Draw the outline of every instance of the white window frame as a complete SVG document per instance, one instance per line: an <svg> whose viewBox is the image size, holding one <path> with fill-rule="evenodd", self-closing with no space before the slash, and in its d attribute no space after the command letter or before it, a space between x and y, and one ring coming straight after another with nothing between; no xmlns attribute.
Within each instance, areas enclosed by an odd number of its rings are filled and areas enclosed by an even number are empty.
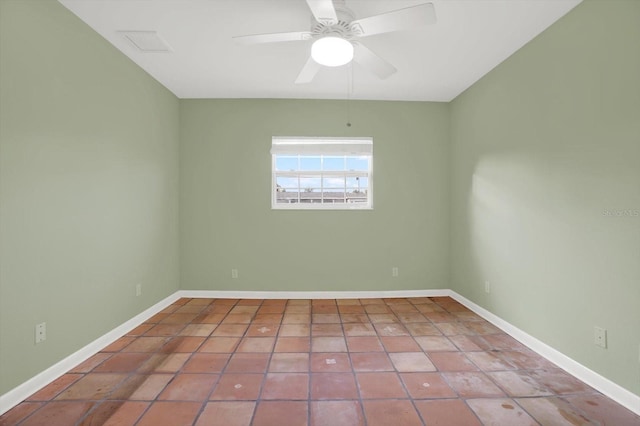
<svg viewBox="0 0 640 426"><path fill-rule="evenodd" d="M346 138L316 137L274 137L272 139L272 162L271 207L275 210L373 210L373 137ZM322 183L323 178L334 176L339 177L363 177L363 171L351 171L347 170L333 171L321 170L300 171L276 171L276 155L289 156L319 156L322 162L324 156L332 157L337 156L368 157L368 170L364 172L368 181L367 194L367 201L358 203L303 203L299 202L293 203L277 203L277 177L285 176L302 178L319 176ZM323 188L321 183L321 194Z"/></svg>

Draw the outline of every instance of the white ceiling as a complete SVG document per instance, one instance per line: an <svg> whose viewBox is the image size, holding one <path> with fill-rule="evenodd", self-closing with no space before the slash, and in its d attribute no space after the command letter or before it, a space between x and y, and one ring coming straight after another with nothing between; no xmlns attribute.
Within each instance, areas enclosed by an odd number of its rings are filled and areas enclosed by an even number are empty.
<svg viewBox="0 0 640 426"><path fill-rule="evenodd" d="M323 67L311 84L297 85L293 82L309 57L310 41L304 41L244 46L232 41L233 36L250 34L310 30L311 15L305 0L58 0L64 5L176 95L180 98L277 98L354 99L429 101L450 101L501 62L577 5L582 0L433 0L437 17L437 24L413 30L377 35L361 39L362 43L395 66L399 72L382 81L357 64L333 68ZM430 0L345 0L348 7L360 18L420 4ZM167 53L143 53L136 49L119 31L157 31L173 50ZM352 92L348 93L350 72L353 76Z"/></svg>

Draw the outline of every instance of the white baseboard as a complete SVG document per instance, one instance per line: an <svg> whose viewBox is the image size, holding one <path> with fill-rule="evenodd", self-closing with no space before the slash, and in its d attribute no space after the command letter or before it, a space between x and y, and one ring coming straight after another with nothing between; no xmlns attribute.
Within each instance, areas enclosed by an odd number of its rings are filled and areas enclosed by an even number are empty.
<svg viewBox="0 0 640 426"><path fill-rule="evenodd" d="M44 371L0 397L0 415L7 411L28 397L70 370L180 298L242 298L275 299L333 299L366 298L425 297L436 297L449 296L461 303L474 312L501 329L531 349L633 412L640 415L640 396L634 394L584 366L471 301L449 289L430 290L366 291L324 291L316 292L294 291L226 291L180 290L151 307Z"/></svg>
<svg viewBox="0 0 640 426"><path fill-rule="evenodd" d="M72 369L151 317L165 308L177 300L180 297L177 292L164 299L117 327L50 367L25 382L8 392L0 396L0 415L1 415L30 396Z"/></svg>
<svg viewBox="0 0 640 426"><path fill-rule="evenodd" d="M525 332L478 305L455 292L450 290L450 296L471 310L507 333L526 346L587 384L640 416L640 397L593 371Z"/></svg>
<svg viewBox="0 0 640 426"><path fill-rule="evenodd" d="M407 290L385 291L221 291L199 290L180 290L178 293L180 297L195 298L235 298L258 299L340 299L363 298L395 298L418 297L430 297L449 296L452 292L447 289L435 289L433 290Z"/></svg>

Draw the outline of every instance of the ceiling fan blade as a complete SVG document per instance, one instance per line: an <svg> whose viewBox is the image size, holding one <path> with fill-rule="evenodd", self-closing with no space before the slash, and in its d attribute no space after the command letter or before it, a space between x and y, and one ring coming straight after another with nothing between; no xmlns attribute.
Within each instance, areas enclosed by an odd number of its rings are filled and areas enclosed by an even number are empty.
<svg viewBox="0 0 640 426"><path fill-rule="evenodd" d="M311 37L311 33L307 31L302 32L292 32L278 33L262 34L239 36L232 37L238 43L246 45L268 43L309 40Z"/></svg>
<svg viewBox="0 0 640 426"><path fill-rule="evenodd" d="M351 29L361 37L364 37L378 34L405 30L421 26L436 23L435 9L432 3L426 3L420 5L397 10L390 12L361 19L351 22Z"/></svg>
<svg viewBox="0 0 640 426"><path fill-rule="evenodd" d="M377 55L366 47L359 43L354 43L354 61L370 71L381 79L386 79L398 70L388 62Z"/></svg>
<svg viewBox="0 0 640 426"><path fill-rule="evenodd" d="M337 23L338 20L334 5L332 0L306 0L307 3L316 21L327 24L331 25Z"/></svg>
<svg viewBox="0 0 640 426"><path fill-rule="evenodd" d="M321 66L310 57L308 60L295 81L295 84L301 84L310 83L313 79L319 70Z"/></svg>

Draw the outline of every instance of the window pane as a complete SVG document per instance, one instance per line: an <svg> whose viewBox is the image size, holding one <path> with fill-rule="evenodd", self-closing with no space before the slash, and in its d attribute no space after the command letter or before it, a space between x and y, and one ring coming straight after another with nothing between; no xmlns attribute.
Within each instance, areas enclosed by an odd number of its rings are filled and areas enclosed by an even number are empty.
<svg viewBox="0 0 640 426"><path fill-rule="evenodd" d="M321 185L321 181L320 177L301 177L300 180L300 192L304 191L311 192L308 190L315 189L319 189Z"/></svg>
<svg viewBox="0 0 640 426"><path fill-rule="evenodd" d="M345 178L336 177L332 177L328 178L326 177L324 178L323 179L323 188L326 190L337 189L344 190L345 184Z"/></svg>
<svg viewBox="0 0 640 426"><path fill-rule="evenodd" d="M368 178L362 177L348 177L346 180L347 187L353 189L358 189L363 191L367 189L368 187Z"/></svg>
<svg viewBox="0 0 640 426"><path fill-rule="evenodd" d="M345 170L345 156L325 156L323 159L323 170L334 171L341 171Z"/></svg>
<svg viewBox="0 0 640 426"><path fill-rule="evenodd" d="M293 171L298 170L298 156L276 156L276 171Z"/></svg>
<svg viewBox="0 0 640 426"><path fill-rule="evenodd" d="M321 161L320 156L300 156L300 170L313 170L317 171L321 170Z"/></svg>
<svg viewBox="0 0 640 426"><path fill-rule="evenodd" d="M276 179L276 188L286 189L289 190L289 189L293 189L297 190L298 186L298 178L296 177L287 177L277 176Z"/></svg>
<svg viewBox="0 0 640 426"><path fill-rule="evenodd" d="M276 195L276 202L281 204L284 203L284 204L291 203L297 203L298 201L298 192L296 191L289 191L285 192L277 192Z"/></svg>
<svg viewBox="0 0 640 426"><path fill-rule="evenodd" d="M344 203L345 195L344 190L338 191L334 191L328 190L330 191L325 191L323 194L323 203L326 204Z"/></svg>
<svg viewBox="0 0 640 426"><path fill-rule="evenodd" d="M368 171L369 167L369 157L347 157L346 161L347 163L347 170L364 171Z"/></svg>

